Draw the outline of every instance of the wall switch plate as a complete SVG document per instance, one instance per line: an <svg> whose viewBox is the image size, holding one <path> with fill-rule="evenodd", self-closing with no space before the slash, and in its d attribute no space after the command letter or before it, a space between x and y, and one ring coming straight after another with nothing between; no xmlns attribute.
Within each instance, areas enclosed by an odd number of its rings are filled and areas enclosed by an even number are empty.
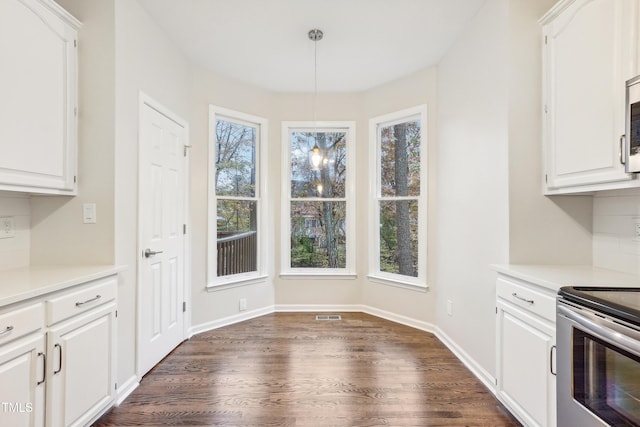
<svg viewBox="0 0 640 427"><path fill-rule="evenodd" d="M83 223L86 224L94 224L97 222L96 213L96 204L94 203L87 203L83 205Z"/></svg>
<svg viewBox="0 0 640 427"><path fill-rule="evenodd" d="M15 232L14 217L0 217L0 239L11 238L15 237Z"/></svg>
<svg viewBox="0 0 640 427"><path fill-rule="evenodd" d="M239 301L239 311L243 311L247 310L247 301L245 298L241 298Z"/></svg>

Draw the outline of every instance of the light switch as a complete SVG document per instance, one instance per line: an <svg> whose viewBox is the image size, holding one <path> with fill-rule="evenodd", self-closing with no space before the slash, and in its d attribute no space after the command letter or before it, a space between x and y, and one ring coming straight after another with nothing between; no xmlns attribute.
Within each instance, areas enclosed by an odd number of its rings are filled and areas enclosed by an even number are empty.
<svg viewBox="0 0 640 427"><path fill-rule="evenodd" d="M83 205L83 223L88 224L94 224L97 222L96 219L96 204L94 203L87 203Z"/></svg>

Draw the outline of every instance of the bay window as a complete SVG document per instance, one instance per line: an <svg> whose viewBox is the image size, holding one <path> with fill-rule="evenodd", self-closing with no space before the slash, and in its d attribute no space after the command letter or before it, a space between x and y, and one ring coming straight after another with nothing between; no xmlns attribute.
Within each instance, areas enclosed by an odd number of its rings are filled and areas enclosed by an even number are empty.
<svg viewBox="0 0 640 427"><path fill-rule="evenodd" d="M283 179L283 215L287 216L283 221L283 263L282 274L321 275L354 275L354 216L353 212L354 182L353 148L355 140L355 124L351 122L312 123L302 122L284 122L283 127L283 146L284 158Z"/></svg>
<svg viewBox="0 0 640 427"><path fill-rule="evenodd" d="M426 288L426 258L427 236L426 232L427 188L426 153L426 106L420 106L375 118L370 120L371 150L371 168L370 179L372 183L371 212L370 222L373 226L369 235L374 241L370 254L370 279L390 284Z"/></svg>

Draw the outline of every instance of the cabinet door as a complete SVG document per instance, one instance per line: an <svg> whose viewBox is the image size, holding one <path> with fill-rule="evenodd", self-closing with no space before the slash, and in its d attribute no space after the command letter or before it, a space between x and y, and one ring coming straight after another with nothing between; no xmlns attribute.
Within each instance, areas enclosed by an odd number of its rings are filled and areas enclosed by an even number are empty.
<svg viewBox="0 0 640 427"><path fill-rule="evenodd" d="M45 341L44 334L39 333L26 338L4 345L0 347L0 425L18 427L44 427L45 403Z"/></svg>
<svg viewBox="0 0 640 427"><path fill-rule="evenodd" d="M115 304L111 303L81 315L77 316L50 329L48 333L47 346L49 356L47 394L47 423L48 427L59 426L82 426L89 422L112 404L115 396L114 344Z"/></svg>
<svg viewBox="0 0 640 427"><path fill-rule="evenodd" d="M552 348L555 344L555 330L549 323L540 320L513 306L498 301L497 346L497 365L498 397L528 426L556 426L555 411L556 404L555 377L551 372Z"/></svg>
<svg viewBox="0 0 640 427"><path fill-rule="evenodd" d="M552 11L558 11L556 16L542 18L548 20L544 27L544 99L545 179L547 192L565 188L628 181L634 176L625 173L621 161L620 138L624 133L625 81L635 75L637 70L637 0L576 0L560 2Z"/></svg>
<svg viewBox="0 0 640 427"><path fill-rule="evenodd" d="M50 193L72 193L75 189L76 161L76 61L76 31L70 23L77 22L51 0L0 0L0 57L3 65L0 69L0 170L0 190L12 190Z"/></svg>

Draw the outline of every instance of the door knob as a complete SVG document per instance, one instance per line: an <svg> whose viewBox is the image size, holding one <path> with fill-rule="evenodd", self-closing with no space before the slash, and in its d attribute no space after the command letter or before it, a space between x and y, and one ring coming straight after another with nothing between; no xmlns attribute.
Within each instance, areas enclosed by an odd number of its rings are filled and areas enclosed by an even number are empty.
<svg viewBox="0 0 640 427"><path fill-rule="evenodd" d="M145 258L150 258L148 257L153 256L157 254L163 253L163 251L153 251L148 248L146 248L143 254Z"/></svg>

